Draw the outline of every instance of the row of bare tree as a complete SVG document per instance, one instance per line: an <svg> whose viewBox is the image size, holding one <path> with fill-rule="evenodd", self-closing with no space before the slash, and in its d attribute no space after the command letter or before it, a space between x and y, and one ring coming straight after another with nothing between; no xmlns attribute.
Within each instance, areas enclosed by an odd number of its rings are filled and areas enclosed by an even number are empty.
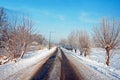
<svg viewBox="0 0 120 80"><path fill-rule="evenodd" d="M79 49L82 56L83 53L85 57L86 56L89 54L89 53L91 45L89 34L84 30L80 30L82 31L74 31L69 34L68 39L61 39L60 44L61 45L66 48L67 47L68 47L75 50L75 53L77 49Z"/></svg>
<svg viewBox="0 0 120 80"><path fill-rule="evenodd" d="M6 55L11 59L18 58L22 58L23 56L29 48L28 48L33 40L34 41L35 41L42 45L46 44L46 40L45 39L42 35L38 34L32 34L33 32L33 28L32 21L29 19L25 17L19 18L20 19L15 18L14 20L10 21L8 21L8 17L7 16L4 8L0 8L0 50L2 50L2 53Z"/></svg>
<svg viewBox="0 0 120 80"><path fill-rule="evenodd" d="M103 48L106 50L106 65L109 65L110 61L110 55L113 53L111 52L113 49L117 49L120 48L120 22L116 20L114 20L102 19L101 24L100 22L100 26L94 27L93 33L94 31L93 39L90 38L90 36L87 31L84 30L80 31L74 31L69 34L68 39L62 39L60 42L61 45L65 47L66 45L69 46L74 49L79 49L82 55L83 53L85 57L87 55L90 53L90 48L93 47L94 44L96 47Z"/></svg>

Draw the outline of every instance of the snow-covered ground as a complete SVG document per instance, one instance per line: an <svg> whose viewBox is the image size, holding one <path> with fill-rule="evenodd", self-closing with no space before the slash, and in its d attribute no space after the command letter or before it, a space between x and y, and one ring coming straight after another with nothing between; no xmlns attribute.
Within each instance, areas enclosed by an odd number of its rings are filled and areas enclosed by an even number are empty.
<svg viewBox="0 0 120 80"><path fill-rule="evenodd" d="M52 48L51 50L46 49L32 52L30 52L24 55L23 59L18 60L16 63L12 62L2 65L0 65L0 80L5 80L6 78L10 78L8 77L16 73L21 70L33 65L39 62L47 56L51 54L52 52L53 54L53 50L54 52L56 48Z"/></svg>
<svg viewBox="0 0 120 80"><path fill-rule="evenodd" d="M86 75L84 76L89 78L86 80L93 80L96 76L97 78L97 80L120 80L120 51L118 50L114 52L117 54L112 55L111 58L110 62L110 66L106 66L105 63L105 50L103 49L92 48L91 51L90 55L86 57L82 56L81 56L79 52L77 53L72 52L64 49L64 50L69 56L73 56L71 57L75 59L79 62L74 61L77 65L79 64L79 66L78 66L80 71L81 72L86 73L84 74ZM12 62L2 65L0 65L0 80L13 80L8 78L12 75L13 75L18 72L28 67L38 63L39 62L43 59L48 55L49 55L54 51L55 51L56 48L54 48L50 50L46 49L32 52L30 52L24 55L23 59L18 60L17 63ZM88 73L88 76L86 76L87 75ZM19 80L18 78L17 80ZM85 71L86 70L88 71ZM92 76L94 77L91 77Z"/></svg>
<svg viewBox="0 0 120 80"><path fill-rule="evenodd" d="M105 55L105 50L103 49L92 48L91 51L90 56L87 57L90 59L96 61L100 63L101 63L105 64L106 54ZM115 50L110 52L112 53L112 54L110 58L110 67L114 68L118 70L120 70L120 50Z"/></svg>
<svg viewBox="0 0 120 80"><path fill-rule="evenodd" d="M89 68L94 71L97 71L98 74L101 74L106 76L107 78L108 76L108 79L116 80L120 80L120 61L119 63L120 59L120 51L118 50L113 52L116 54L112 55L111 54L110 66L106 66L105 63L105 57L106 59L105 50L104 49L92 48L89 56L85 57L80 55L79 50L78 53L70 52L72 51L65 50L66 52L67 53L75 58L77 58L77 60L78 60L83 64L87 66Z"/></svg>

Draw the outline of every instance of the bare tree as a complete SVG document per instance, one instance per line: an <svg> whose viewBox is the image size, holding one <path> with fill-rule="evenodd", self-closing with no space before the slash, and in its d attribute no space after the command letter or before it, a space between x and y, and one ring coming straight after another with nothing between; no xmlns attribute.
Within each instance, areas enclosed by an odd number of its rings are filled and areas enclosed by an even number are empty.
<svg viewBox="0 0 120 80"><path fill-rule="evenodd" d="M6 13L4 8L0 7L0 48L5 47L1 45L1 41L5 40L5 35L2 34L6 31L7 31L8 27L7 29L8 25L8 22Z"/></svg>
<svg viewBox="0 0 120 80"><path fill-rule="evenodd" d="M22 58L24 54L27 50L28 44L30 43L31 37L32 23L30 20L23 18L21 22L22 23L17 24L17 20L15 20L13 24L12 22L10 26L9 25L9 30L8 31L4 31L3 35L4 34L6 36L6 40L2 41L2 45L5 47L1 49L5 52L3 53L8 53L11 58L12 56L12 59L17 57L21 57Z"/></svg>
<svg viewBox="0 0 120 80"><path fill-rule="evenodd" d="M4 8L2 7L0 7L0 29L1 31L3 27L6 27L7 23L7 16Z"/></svg>
<svg viewBox="0 0 120 80"><path fill-rule="evenodd" d="M100 25L100 27L95 27L94 30L94 42L95 42L97 47L100 47L105 49L106 51L106 57L107 55L106 61L106 65L109 65L110 61L110 51L113 49L120 47L120 22L113 20L109 21L111 20L103 19Z"/></svg>
<svg viewBox="0 0 120 80"><path fill-rule="evenodd" d="M66 39L61 39L59 45L63 46L61 47L65 47L69 44L68 43Z"/></svg>
<svg viewBox="0 0 120 80"><path fill-rule="evenodd" d="M45 46L47 45L47 42L43 35L39 34L33 34L32 37L32 41L35 41L39 43L40 45Z"/></svg>
<svg viewBox="0 0 120 80"><path fill-rule="evenodd" d="M90 50L90 45L91 47L90 42L91 44L89 34L84 30L85 31L80 31L79 34L79 44L78 42L79 46L79 48L82 56L82 53L84 53L84 56L88 55Z"/></svg>
<svg viewBox="0 0 120 80"><path fill-rule="evenodd" d="M73 31L69 34L68 39L68 43L69 45L73 50L74 48L76 53L77 43L77 35L75 31Z"/></svg>

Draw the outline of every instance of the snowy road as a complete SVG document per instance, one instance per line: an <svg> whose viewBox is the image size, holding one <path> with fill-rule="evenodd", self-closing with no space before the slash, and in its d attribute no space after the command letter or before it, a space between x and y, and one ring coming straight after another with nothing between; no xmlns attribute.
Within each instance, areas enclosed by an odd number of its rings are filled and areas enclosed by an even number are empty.
<svg viewBox="0 0 120 80"><path fill-rule="evenodd" d="M64 53L61 49L58 49L57 52L54 53L46 62L36 73L31 80L84 80L81 76L80 74L76 73L77 71L71 64L67 59Z"/></svg>
<svg viewBox="0 0 120 80"><path fill-rule="evenodd" d="M112 76L110 71L106 69L107 70L102 71L98 70L100 68L95 65L90 64L88 61L84 60L79 56L74 53L63 48L55 48L49 51L45 51L41 52L33 57L23 60L18 62L14 64L13 63L9 65L10 64L8 64L1 66L0 67L0 72L4 74L0 74L0 80L120 80L119 75L115 74ZM117 77L114 76L115 75L117 75ZM18 69L14 68L17 67ZM21 66L20 68L18 67ZM25 57L27 58L27 56ZM5 68L3 67L7 67ZM106 75L105 73L106 71ZM7 74L8 72L8 76ZM25 65L26 64L28 65ZM8 70L7 68L8 67ZM10 71L12 72L9 72Z"/></svg>

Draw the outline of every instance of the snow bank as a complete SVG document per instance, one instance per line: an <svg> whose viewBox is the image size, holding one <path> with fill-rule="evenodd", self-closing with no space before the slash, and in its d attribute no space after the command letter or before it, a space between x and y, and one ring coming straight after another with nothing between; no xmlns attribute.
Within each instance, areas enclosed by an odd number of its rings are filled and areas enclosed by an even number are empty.
<svg viewBox="0 0 120 80"><path fill-rule="evenodd" d="M22 59L15 63L13 62L2 65L0 65L0 80L3 80L10 76L23 69L33 65L39 62L43 59L48 55L55 51L56 48L52 48L51 50L46 49L32 52L28 52L30 53L24 55L23 59Z"/></svg>
<svg viewBox="0 0 120 80"><path fill-rule="evenodd" d="M119 58L120 60L120 54L115 54L111 59L111 61L110 66L106 66L105 63L105 51L102 49L98 49L94 48L91 50L91 54L89 56L85 57L81 56L80 54L69 51L64 49L64 51L75 58L77 58L82 64L86 65L86 66L94 71L97 71L98 74L100 74L104 75L110 79L116 80L120 80L120 71L119 66L120 68L120 63L117 61L120 61ZM118 50L117 53L119 52Z"/></svg>

